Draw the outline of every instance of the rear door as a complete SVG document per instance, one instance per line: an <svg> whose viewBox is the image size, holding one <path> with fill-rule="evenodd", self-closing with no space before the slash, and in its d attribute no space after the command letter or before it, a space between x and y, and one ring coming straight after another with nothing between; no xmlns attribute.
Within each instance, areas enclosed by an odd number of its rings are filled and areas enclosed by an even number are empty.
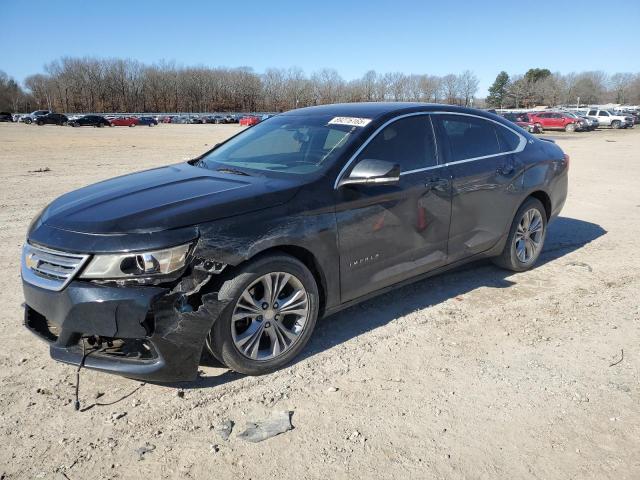
<svg viewBox="0 0 640 480"><path fill-rule="evenodd" d="M452 212L448 247L449 263L486 251L494 246L507 231L520 198L520 186L524 165L516 159L516 155L526 144L525 137L497 122L487 119L466 114L442 114L433 116L437 121L438 144L442 146L441 151L445 155L452 181Z"/></svg>
<svg viewBox="0 0 640 480"><path fill-rule="evenodd" d="M336 189L336 210L340 255L341 301L351 300L446 264L448 235L451 207L449 174L446 167L439 162L430 114L406 115L390 122L369 139L360 149L344 174L348 175L358 162L365 159L383 160L399 164L401 168L400 180L398 185L348 185Z"/></svg>

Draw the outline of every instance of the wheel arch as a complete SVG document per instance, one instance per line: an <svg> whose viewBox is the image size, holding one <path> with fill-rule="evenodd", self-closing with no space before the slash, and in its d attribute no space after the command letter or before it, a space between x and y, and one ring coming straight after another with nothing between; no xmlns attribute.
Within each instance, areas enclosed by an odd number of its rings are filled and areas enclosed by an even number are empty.
<svg viewBox="0 0 640 480"><path fill-rule="evenodd" d="M307 248L291 244L284 244L269 247L256 253L246 260L246 262L252 261L258 258L272 254L279 253L283 253L292 256L304 264L312 274L318 287L319 297L319 318L323 316L325 310L327 299L327 283L325 274L316 256Z"/></svg>
<svg viewBox="0 0 640 480"><path fill-rule="evenodd" d="M540 201L544 207L547 221L549 221L551 217L552 211L552 205L551 200L549 196L545 191L541 190L537 190L532 192L523 200L518 208L529 198L534 198Z"/></svg>

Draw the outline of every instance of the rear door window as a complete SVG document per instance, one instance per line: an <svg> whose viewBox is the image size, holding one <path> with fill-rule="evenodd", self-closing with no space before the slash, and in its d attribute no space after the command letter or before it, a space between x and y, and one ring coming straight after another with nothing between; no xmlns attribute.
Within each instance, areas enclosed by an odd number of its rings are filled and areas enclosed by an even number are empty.
<svg viewBox="0 0 640 480"><path fill-rule="evenodd" d="M511 152L517 149L521 141L521 137L514 132L503 127L496 125L495 128L498 138L500 146L500 150L502 153Z"/></svg>
<svg viewBox="0 0 640 480"><path fill-rule="evenodd" d="M493 155L501 153L501 148L496 131L497 125L490 121L475 117L458 115L442 115L441 117L443 132L447 137L449 145L450 161L458 161Z"/></svg>

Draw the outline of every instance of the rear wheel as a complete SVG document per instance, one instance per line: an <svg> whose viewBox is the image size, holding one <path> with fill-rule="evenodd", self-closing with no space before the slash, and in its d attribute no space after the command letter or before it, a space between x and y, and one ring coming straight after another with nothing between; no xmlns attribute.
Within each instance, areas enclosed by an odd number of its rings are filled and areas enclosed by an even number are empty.
<svg viewBox="0 0 640 480"><path fill-rule="evenodd" d="M529 197L518 210L513 220L503 252L493 260L495 264L508 270L517 271L524 271L530 269L537 261L543 248L546 235L547 225L546 212L541 202L533 197Z"/></svg>
<svg viewBox="0 0 640 480"><path fill-rule="evenodd" d="M229 300L227 307L216 321L207 339L206 344L213 356L235 371L249 375L259 375L269 373L283 367L299 354L308 341L316 324L319 303L318 288L314 277L304 264L293 257L281 253L263 257L242 267L236 275L224 283L219 292L220 298Z"/></svg>
<svg viewBox="0 0 640 480"><path fill-rule="evenodd" d="M612 128L617 129L621 128L621 122L618 120L614 120L611 124Z"/></svg>

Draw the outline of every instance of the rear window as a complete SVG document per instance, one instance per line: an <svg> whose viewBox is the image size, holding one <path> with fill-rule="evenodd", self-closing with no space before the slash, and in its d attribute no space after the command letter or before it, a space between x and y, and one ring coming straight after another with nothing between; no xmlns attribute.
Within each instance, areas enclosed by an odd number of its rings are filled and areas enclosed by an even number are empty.
<svg viewBox="0 0 640 480"><path fill-rule="evenodd" d="M457 161L492 155L501 153L501 148L496 131L496 125L492 122L475 117L471 117L458 115L442 115L442 125L449 142L450 153L451 161Z"/></svg>

